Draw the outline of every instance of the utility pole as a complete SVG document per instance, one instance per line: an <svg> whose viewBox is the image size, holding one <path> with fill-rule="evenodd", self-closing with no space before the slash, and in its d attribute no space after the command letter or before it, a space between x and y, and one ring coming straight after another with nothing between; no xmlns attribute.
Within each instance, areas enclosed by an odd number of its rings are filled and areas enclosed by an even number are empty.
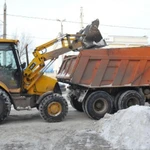
<svg viewBox="0 0 150 150"><path fill-rule="evenodd" d="M81 7L80 10L80 18L81 24L80 22L81 26L81 30L82 29L84 28L83 23L83 16L84 18L83 11L83 7Z"/></svg>
<svg viewBox="0 0 150 150"><path fill-rule="evenodd" d="M6 12L7 8L6 4L6 0L5 0L4 7L4 14L3 18L4 16L3 21L3 38L6 39ZM5 67L6 64L6 51L4 51L3 54L3 63Z"/></svg>
<svg viewBox="0 0 150 150"><path fill-rule="evenodd" d="M57 22L58 20L61 24L61 35L63 35L63 22L67 20L63 19L64 20L57 19Z"/></svg>
<svg viewBox="0 0 150 150"><path fill-rule="evenodd" d="M60 36L64 35L63 34L63 22L67 21L66 20L66 19L61 20L59 19L56 20L59 21L61 24L61 29ZM61 61L63 61L64 57L63 53L61 56Z"/></svg>
<svg viewBox="0 0 150 150"><path fill-rule="evenodd" d="M5 0L4 7L4 14L3 18L4 16L3 27L3 38L6 39L6 13L7 9L6 2Z"/></svg>
<svg viewBox="0 0 150 150"><path fill-rule="evenodd" d="M1 29L2 25L3 27L3 21L0 20L0 38L4 35L1 35L2 30Z"/></svg>

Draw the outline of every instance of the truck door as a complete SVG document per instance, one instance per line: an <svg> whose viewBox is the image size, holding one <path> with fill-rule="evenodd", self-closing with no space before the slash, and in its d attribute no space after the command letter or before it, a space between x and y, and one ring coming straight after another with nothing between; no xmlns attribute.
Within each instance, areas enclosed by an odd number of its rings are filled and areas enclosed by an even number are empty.
<svg viewBox="0 0 150 150"><path fill-rule="evenodd" d="M12 43L0 43L0 81L1 81L10 89L15 89L20 88L21 82L21 75L19 65L16 63L18 62L16 58L18 58L15 55L15 50Z"/></svg>

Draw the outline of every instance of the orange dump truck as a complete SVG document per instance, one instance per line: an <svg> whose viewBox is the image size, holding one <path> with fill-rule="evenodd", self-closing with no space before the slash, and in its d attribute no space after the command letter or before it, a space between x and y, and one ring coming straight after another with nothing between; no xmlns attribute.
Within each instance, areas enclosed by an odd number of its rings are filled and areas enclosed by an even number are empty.
<svg viewBox="0 0 150 150"><path fill-rule="evenodd" d="M60 69L57 76L58 80L65 83L69 83L69 91L68 95L70 102L73 107L79 111L84 111L89 117L97 120L103 117L107 113L111 113L118 110L127 108L133 105L144 105L146 100L148 102L150 98L150 47L146 46L141 47L119 48L101 48L89 49L81 50L77 56L66 56L64 59Z"/></svg>

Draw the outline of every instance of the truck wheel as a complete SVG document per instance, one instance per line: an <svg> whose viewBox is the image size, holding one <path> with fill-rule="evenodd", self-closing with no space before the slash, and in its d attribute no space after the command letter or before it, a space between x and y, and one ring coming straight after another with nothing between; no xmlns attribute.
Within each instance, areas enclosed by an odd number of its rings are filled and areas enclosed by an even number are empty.
<svg viewBox="0 0 150 150"><path fill-rule="evenodd" d="M83 112L82 103L77 101L78 100L75 100L71 99L70 102L71 106L77 110L81 112Z"/></svg>
<svg viewBox="0 0 150 150"><path fill-rule="evenodd" d="M78 111L83 112L82 103L83 102L78 102L76 96L75 96L70 93L69 92L67 96L70 102L71 106L77 110Z"/></svg>
<svg viewBox="0 0 150 150"><path fill-rule="evenodd" d="M85 110L85 105L86 99L82 102L82 106L83 112L87 112Z"/></svg>
<svg viewBox="0 0 150 150"><path fill-rule="evenodd" d="M66 101L61 95L57 94L52 94L45 96L41 102L39 106L39 108L40 114L43 119L48 122L58 122L63 120L67 114L68 112L68 105Z"/></svg>
<svg viewBox="0 0 150 150"><path fill-rule="evenodd" d="M123 91L119 91L121 92L118 92L114 99L114 112L118 111L119 110L118 106L118 102L120 97L122 94L123 93L125 92Z"/></svg>
<svg viewBox="0 0 150 150"><path fill-rule="evenodd" d="M97 91L95 92L94 92L90 95L89 96L86 101L85 104L85 111L87 115L91 118L96 119L94 120L99 120L101 118L107 113L111 113L113 109L113 99L107 92L101 91Z"/></svg>
<svg viewBox="0 0 150 150"><path fill-rule="evenodd" d="M4 121L9 115L11 110L11 102L10 98L6 92L4 90L0 89L0 123Z"/></svg>
<svg viewBox="0 0 150 150"><path fill-rule="evenodd" d="M119 110L121 109L125 109L131 106L136 105L144 105L145 103L145 101L142 95L137 92L138 91L133 90L129 90L125 92L121 94L121 95L118 102L118 106Z"/></svg>
<svg viewBox="0 0 150 150"><path fill-rule="evenodd" d="M83 101L82 102L82 106L83 112L85 112L86 114L85 107L85 103L87 99L92 92L91 91L87 93Z"/></svg>

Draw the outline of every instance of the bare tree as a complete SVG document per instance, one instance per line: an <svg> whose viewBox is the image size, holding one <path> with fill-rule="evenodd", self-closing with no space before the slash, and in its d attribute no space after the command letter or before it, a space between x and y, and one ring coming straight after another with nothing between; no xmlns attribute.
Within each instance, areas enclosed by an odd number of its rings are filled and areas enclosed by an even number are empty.
<svg viewBox="0 0 150 150"><path fill-rule="evenodd" d="M15 39L18 39L19 41L18 47L19 55L20 59L23 60L25 59L26 55L26 46L28 46L28 54L31 52L32 48L32 40L31 36L30 36L26 33L22 33L18 35L17 32L13 35L14 40Z"/></svg>

